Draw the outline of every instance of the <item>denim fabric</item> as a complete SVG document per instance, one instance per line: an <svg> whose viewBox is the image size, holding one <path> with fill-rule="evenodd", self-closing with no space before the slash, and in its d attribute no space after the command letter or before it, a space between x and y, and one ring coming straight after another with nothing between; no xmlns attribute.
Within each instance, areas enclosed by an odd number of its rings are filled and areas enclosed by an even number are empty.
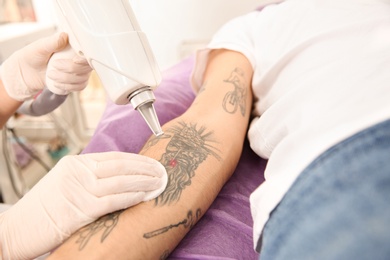
<svg viewBox="0 0 390 260"><path fill-rule="evenodd" d="M329 149L309 165L302 173L273 212L262 233L260 260L325 259L376 259L390 259L390 120L388 120L362 131Z"/></svg>

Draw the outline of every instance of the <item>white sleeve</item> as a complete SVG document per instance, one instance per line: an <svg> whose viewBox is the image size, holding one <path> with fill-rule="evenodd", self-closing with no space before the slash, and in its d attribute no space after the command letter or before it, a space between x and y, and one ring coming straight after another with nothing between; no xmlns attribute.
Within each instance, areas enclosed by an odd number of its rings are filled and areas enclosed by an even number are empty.
<svg viewBox="0 0 390 260"><path fill-rule="evenodd" d="M254 27L255 21L260 12L258 11L254 11L252 12L238 17L231 20L221 27L214 35L212 39L205 49L198 50L196 54L194 69L193 69L191 77L191 85L195 92L198 92L202 85L203 81L203 76L206 66L209 52L214 49L226 49L239 52L246 56L254 68L255 64L255 55L254 57L255 48L253 40Z"/></svg>

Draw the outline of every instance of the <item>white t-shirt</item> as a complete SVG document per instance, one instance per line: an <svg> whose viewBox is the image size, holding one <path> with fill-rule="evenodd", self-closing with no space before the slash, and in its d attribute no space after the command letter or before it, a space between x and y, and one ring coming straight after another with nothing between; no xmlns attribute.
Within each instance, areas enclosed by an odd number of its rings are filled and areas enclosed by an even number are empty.
<svg viewBox="0 0 390 260"><path fill-rule="evenodd" d="M256 117L251 123L248 135L252 149L260 156L268 160L265 172L265 181L250 197L252 215L254 220L254 242L255 246L270 213L278 204L299 174L313 160L327 149L348 137L372 125L390 118L390 0L289 0L280 4L267 6L260 12L254 12L232 20L221 28L214 36L207 49L198 52L192 80L193 87L197 89L201 84L208 53L212 49L225 48L243 53L252 64L254 71L252 86L255 100L253 113Z"/></svg>

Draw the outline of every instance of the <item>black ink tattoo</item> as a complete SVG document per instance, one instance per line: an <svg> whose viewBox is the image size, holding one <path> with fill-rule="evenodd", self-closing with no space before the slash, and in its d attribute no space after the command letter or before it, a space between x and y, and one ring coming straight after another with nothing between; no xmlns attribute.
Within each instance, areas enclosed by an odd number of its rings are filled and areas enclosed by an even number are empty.
<svg viewBox="0 0 390 260"><path fill-rule="evenodd" d="M160 161L166 168L168 175L168 183L164 192L154 200L156 205L165 205L179 200L182 192L185 188L191 184L191 179L195 176L195 171L204 160L210 155L212 155L220 161L219 155L214 151L219 151L214 147L210 145L214 142L211 138L213 132L207 132L204 127L197 128L196 124L191 124L179 123L179 125L167 130L172 136Z"/></svg>
<svg viewBox="0 0 390 260"><path fill-rule="evenodd" d="M79 251L83 250L93 236L103 230L103 233L101 239L101 243L105 242L104 241L111 232L118 222L119 216L123 211L123 210L115 212L114 212L100 218L94 222L86 226L78 231L79 238L77 239L76 243L79 243Z"/></svg>
<svg viewBox="0 0 390 260"><path fill-rule="evenodd" d="M205 90L205 86L209 83L206 81L204 82L203 83L199 90L197 94L198 95L202 94Z"/></svg>
<svg viewBox="0 0 390 260"><path fill-rule="evenodd" d="M184 228L191 229L200 218L202 214L201 209L198 209L195 214L195 216L193 215L193 211L191 210L188 211L187 216L185 219L175 224L170 225L154 231L144 234L144 238L149 239L167 232L172 229L180 226L184 226Z"/></svg>
<svg viewBox="0 0 390 260"><path fill-rule="evenodd" d="M227 112L232 114L236 112L238 107L239 107L242 115L245 116L246 108L246 101L247 91L244 84L245 84L245 79L244 74L242 70L238 68L236 68L231 74L229 78L223 82L231 83L235 86L233 91L229 91L225 96L223 102L223 107Z"/></svg>
<svg viewBox="0 0 390 260"><path fill-rule="evenodd" d="M150 137L150 138L147 142L142 149L142 153L146 151L153 146L159 142L160 140L172 138L171 137L169 134L165 133L163 135L157 136L154 135Z"/></svg>
<svg viewBox="0 0 390 260"><path fill-rule="evenodd" d="M171 251L167 250L165 251L164 251L162 255L161 255L159 259L162 260L163 260L167 259L170 254L170 252Z"/></svg>

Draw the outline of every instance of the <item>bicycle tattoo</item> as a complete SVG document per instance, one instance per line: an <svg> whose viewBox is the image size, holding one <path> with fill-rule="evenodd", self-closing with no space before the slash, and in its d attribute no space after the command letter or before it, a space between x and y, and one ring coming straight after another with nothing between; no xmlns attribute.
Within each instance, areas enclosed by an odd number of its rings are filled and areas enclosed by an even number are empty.
<svg viewBox="0 0 390 260"><path fill-rule="evenodd" d="M245 98L247 94L247 91L244 85L244 74L242 70L238 68L236 68L231 74L229 78L224 81L225 82L231 83L235 86L233 91L229 91L225 96L223 102L223 107L227 112L232 114L236 112L239 106L240 110L240 111L243 116L245 115L246 105L246 100Z"/></svg>

